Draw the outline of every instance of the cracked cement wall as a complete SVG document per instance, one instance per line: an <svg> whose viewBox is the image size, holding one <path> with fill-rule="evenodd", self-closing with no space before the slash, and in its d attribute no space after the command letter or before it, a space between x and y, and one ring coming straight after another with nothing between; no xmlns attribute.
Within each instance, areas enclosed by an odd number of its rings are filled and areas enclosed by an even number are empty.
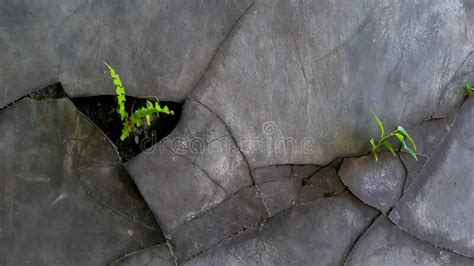
<svg viewBox="0 0 474 266"><path fill-rule="evenodd" d="M268 0L242 1L174 1L114 3L98 0L48 2L8 1L0 7L0 35L1 59L6 63L0 69L2 99L0 105L4 107L34 89L60 80L70 96L114 94L101 60L112 63L123 77L128 92L133 95L152 95L164 100L184 102L187 109L172 136L208 139L206 147L219 140L226 140L236 152L196 154L192 152L177 153L175 147L167 145L164 154L152 153L141 154L125 166L130 175L119 169L124 186L116 189L122 193L136 184L167 238L167 243L124 258L150 264L155 259L192 265L219 263L273 264L294 262L327 264L336 263L356 264L362 261L377 263L400 261L407 263L472 264L472 244L460 235L472 238L471 166L457 162L454 150L470 157L468 129L471 120L457 109L463 99L461 85L473 78L473 6L469 0L431 1L272 1ZM378 189L362 189L356 186L369 179L368 173L377 172L371 178L389 178L373 169L370 163L358 163L359 171L345 169L344 161L366 156L366 139L376 133L369 110L381 116L388 128L402 123L415 135L420 147L420 162L409 161L405 154L399 155L407 174L396 179L398 188L388 210L376 196ZM114 208L117 199L98 188L114 184L116 175L105 165L81 170L79 189L107 210L117 208L116 214L131 212L129 202ZM11 129L29 126L3 115L0 146L28 153L39 162L35 167L48 166L45 160L20 143L20 134L12 134ZM275 141L284 138L302 144L309 136L312 142L281 154L275 148ZM68 169L79 145L73 142L63 158L53 158ZM23 182L9 174L15 167L9 166L0 178L4 187ZM62 194L54 189L53 208L71 200L71 193ZM2 197L2 204L22 204L9 189ZM0 111L0 116L19 108L31 108L22 100ZM46 126L42 138L54 138L52 126ZM381 244L385 256L376 256L370 252ZM294 176L296 165L310 169L299 176ZM425 217L432 217L437 223L426 230ZM413 258L402 246L410 246L420 256ZM9 261L6 245L2 245L2 259ZM42 120L61 118L47 111ZM97 176L110 178L104 183L94 184ZM344 235L344 243L330 238L335 234ZM114 253L130 253L117 247L108 246ZM47 180L33 169L32 179ZM304 246L307 241L319 247L310 251ZM128 230L118 233L126 244ZM360 181L350 185L345 174ZM388 213L388 220L370 205ZM451 217L464 217L463 222L456 224ZM337 159L342 162L342 167L329 165ZM17 152L5 157L13 163ZM47 143L60 150L61 143ZM428 171L440 182L430 181ZM8 227L7 234L21 233ZM94 262L108 260L97 255ZM83 143L84 150L95 143ZM429 193L432 188L441 198ZM470 113L469 105L461 112ZM241 141L252 137L255 142ZM114 240L115 233L105 238Z"/></svg>

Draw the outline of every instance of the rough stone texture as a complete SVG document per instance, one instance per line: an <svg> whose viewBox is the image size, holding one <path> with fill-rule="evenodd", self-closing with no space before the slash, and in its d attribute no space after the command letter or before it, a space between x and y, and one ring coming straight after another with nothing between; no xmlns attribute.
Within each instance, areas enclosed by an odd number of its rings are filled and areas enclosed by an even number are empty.
<svg viewBox="0 0 474 266"><path fill-rule="evenodd" d="M430 117L436 108L445 86L473 48L472 43L465 34L467 4L459 0L439 2L425 1L312 1L282 1L260 0L242 17L239 29L231 36L218 53L205 77L191 95L218 114L225 122L237 138L252 136L263 138L261 142L244 142L241 147L253 168L267 165L292 163L325 165L337 157L358 154L365 150L368 138L376 134L376 126L367 128L373 121L370 109L382 117L388 129L398 124L408 125ZM294 149L283 152L275 147L280 137L291 138L299 144ZM264 149L255 149L262 144Z"/></svg>
<svg viewBox="0 0 474 266"><path fill-rule="evenodd" d="M130 266L147 265L168 266L172 266L176 265L175 261L166 244L162 244L153 247L131 253L111 264L111 265L116 266Z"/></svg>
<svg viewBox="0 0 474 266"><path fill-rule="evenodd" d="M276 181L289 179L292 175L292 166L290 165L273 165L271 166L267 166L259 168L252 170L252 174L256 184L260 184L272 181Z"/></svg>
<svg viewBox="0 0 474 266"><path fill-rule="evenodd" d="M315 174L311 176L302 188L296 200L296 203L302 203L316 200L323 197L335 195L342 192L346 188L342 182L336 172L334 168L330 167L325 167Z"/></svg>
<svg viewBox="0 0 474 266"><path fill-rule="evenodd" d="M474 101L470 98L463 106L450 131L443 142L429 159L419 175L413 182L389 216L400 228L421 239L464 255L474 257L474 218L474 191L473 182L474 164L470 163L474 149L474 125L473 121L474 113Z"/></svg>
<svg viewBox="0 0 474 266"><path fill-rule="evenodd" d="M398 229L385 216L381 216L367 231L360 239L355 246L348 257L346 265L376 266L383 265L444 265L448 266L453 265L474 265L474 259L470 259L445 250L440 249L414 238Z"/></svg>
<svg viewBox="0 0 474 266"><path fill-rule="evenodd" d="M266 205L271 216L272 216L292 206L295 202L297 196L301 189L302 185L300 181L293 179L282 180L272 181L257 185L260 190L262 198Z"/></svg>
<svg viewBox="0 0 474 266"><path fill-rule="evenodd" d="M5 109L0 112L0 185L0 217L0 265L97 265L107 263L115 257L142 247L156 244L164 240L154 221L149 218L148 210L120 163L113 146L103 134L75 109L72 103L67 99L40 101L24 99L14 105Z"/></svg>
<svg viewBox="0 0 474 266"><path fill-rule="evenodd" d="M462 101L465 96L465 92L462 88L467 82L474 83L473 73L474 71L474 51L471 51L450 81L445 87L442 95L439 99L437 109L435 113L433 113L433 117L437 118L444 117L453 111L453 106L456 107L458 103ZM474 14L474 10L471 5L471 13ZM466 29L466 35L470 38L468 35L467 28ZM473 19L469 19L470 22ZM467 2L471 0L466 0Z"/></svg>
<svg viewBox="0 0 474 266"><path fill-rule="evenodd" d="M243 189L216 207L194 219L177 228L171 236L171 242L175 249L175 253L179 261L185 260L216 245L225 239L230 237L245 230L253 227L267 218L268 214L258 192L254 186Z"/></svg>
<svg viewBox="0 0 474 266"><path fill-rule="evenodd" d="M409 129L410 134L416 142L418 157L418 161L414 160L408 153L401 153L400 156L407 170L407 174L405 184L405 191L413 181L428 159L436 149L449 130L452 122L452 116L441 119L434 119L422 122L422 123L413 129Z"/></svg>
<svg viewBox="0 0 474 266"><path fill-rule="evenodd" d="M71 96L105 94L115 94L114 87L102 63L102 59L113 65L122 76L129 94L158 96L162 100L183 101L197 82L211 60L217 48L231 30L233 25L244 11L253 2L249 0L228 0L224 1L212 0L172 0L143 2L138 0L122 2L118 4L102 0L100 1L87 1L71 16L66 19L56 33L56 46L61 56L59 77L68 92Z"/></svg>
<svg viewBox="0 0 474 266"><path fill-rule="evenodd" d="M405 171L404 167L399 159L390 153L381 153L378 162L375 161L372 155L368 155L356 158L350 158L344 159L340 169L338 173L341 178L343 183L359 198L367 204L385 212L395 205L402 193L404 185L405 175Z"/></svg>
<svg viewBox="0 0 474 266"><path fill-rule="evenodd" d="M246 162L224 124L212 113L197 102L190 100L184 106L181 119L176 128L169 136L158 143L152 149L141 154L126 163L127 169L133 178L142 194L155 214L165 234L169 234L180 224L215 206L229 196L243 187L251 185L252 181Z"/></svg>
<svg viewBox="0 0 474 266"><path fill-rule="evenodd" d="M252 175L271 216L272 216L292 206L301 190L302 185L305 180L320 169L320 167L316 165L273 165L262 167L252 170Z"/></svg>
<svg viewBox="0 0 474 266"><path fill-rule="evenodd" d="M58 73L59 53L54 49L54 45L52 39L52 29L56 28L56 25L79 6L82 0L70 0L66 1L56 0L39 1L17 0L3 0L0 6L0 61L5 63L0 66L0 108L14 101L27 94L34 89L40 88L58 80Z"/></svg>
<svg viewBox="0 0 474 266"><path fill-rule="evenodd" d="M114 88L102 63L103 60L113 64L122 76L129 94L138 95L154 95L163 100L183 101L197 82L211 60L219 46L229 33L240 16L254 2L250 0L227 0L223 1L209 0L192 1L188 0L140 1L112 2L103 0L95 1L73 0L46 0L42 1L6 0L0 5L0 58L2 62L10 62L0 67L0 80L2 85L0 97L0 108L35 89L57 80L62 82L67 92L72 96L115 94Z"/></svg>
<svg viewBox="0 0 474 266"><path fill-rule="evenodd" d="M315 265L341 265L352 244L371 222L377 213L375 210L361 203L355 198L346 192L336 197L324 199L293 208L271 219L261 228L253 230L236 237L229 242L217 248L213 251L188 261L185 265Z"/></svg>

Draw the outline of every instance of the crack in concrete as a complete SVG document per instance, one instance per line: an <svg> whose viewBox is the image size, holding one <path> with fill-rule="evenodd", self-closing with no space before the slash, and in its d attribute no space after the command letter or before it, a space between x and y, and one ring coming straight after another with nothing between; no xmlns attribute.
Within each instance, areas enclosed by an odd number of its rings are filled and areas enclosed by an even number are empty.
<svg viewBox="0 0 474 266"><path fill-rule="evenodd" d="M223 200L222 201L207 208L188 219L177 225L169 234L165 235L165 237L171 236L172 235L178 230L186 224L191 221L196 219L220 206L222 204L223 204L242 191L242 190L255 186L253 183L252 185L248 186L244 186L234 193L229 195Z"/></svg>
<svg viewBox="0 0 474 266"><path fill-rule="evenodd" d="M151 231L159 231L157 228L147 225L139 221L134 217L130 217L130 216L122 212L111 205L97 196L96 194L91 191L87 189L87 187L84 182L85 182L82 178L78 178L80 186L84 189L86 193L92 197L99 205L100 206L110 210L111 211L116 214L120 217L124 218L124 219L132 222L139 225L144 228Z"/></svg>
<svg viewBox="0 0 474 266"><path fill-rule="evenodd" d="M194 101L199 104L201 105L213 114L224 126L229 133L229 135L235 144L242 156L247 166L249 174L252 180L254 185L256 184L255 179L251 171L249 161L244 153L242 149L239 145L239 143L236 138L235 135L230 128L218 114L210 108L194 98L188 95L188 99ZM258 186L256 186L257 190L262 201L266 209L269 216L271 214L268 207L266 203L263 199L262 194Z"/></svg>
<svg viewBox="0 0 474 266"><path fill-rule="evenodd" d="M380 212L370 221L368 226L365 229L355 240L350 247L348 251L345 255L344 258L343 265L347 265L347 261L354 248L358 245L357 244L361 239L368 231L382 214L383 213L378 210L376 210Z"/></svg>
<svg viewBox="0 0 474 266"><path fill-rule="evenodd" d="M227 42L230 37L236 30L239 23L254 5L256 2L256 0L254 0L242 13L232 25L230 28L229 32L224 36L223 40L219 43L210 59L208 64L207 65L203 70L196 82L188 94L189 99L193 92L198 86L201 82L205 76L205 75L211 68L222 46Z"/></svg>
<svg viewBox="0 0 474 266"><path fill-rule="evenodd" d="M422 121L439 118L443 118L440 116L435 116L434 114L438 111L441 101L444 97L443 97L447 91L446 89L448 85L450 85L458 76L459 72L465 64L469 58L473 55L474 51L474 50L471 50L466 56L459 66L458 67L452 76L448 81L443 87L444 90L443 91L438 98L437 103L435 107L435 109L429 119L426 119ZM462 102L461 105L463 104Z"/></svg>
<svg viewBox="0 0 474 266"><path fill-rule="evenodd" d="M202 168L196 163L183 155L177 153L167 146L164 147L171 152L173 154L189 162L193 166L200 170L208 179L218 187L223 190L227 197L229 194L229 192L218 182L213 178Z"/></svg>
<svg viewBox="0 0 474 266"><path fill-rule="evenodd" d="M447 248L439 246L426 240L421 239L407 231L401 228L395 223L390 219L386 219L388 220L399 230L404 233L411 237L424 243L430 246L443 250L447 252L453 253L462 257L464 257L470 259L474 259L474 257L466 256L468 255L461 254L453 250L451 250Z"/></svg>

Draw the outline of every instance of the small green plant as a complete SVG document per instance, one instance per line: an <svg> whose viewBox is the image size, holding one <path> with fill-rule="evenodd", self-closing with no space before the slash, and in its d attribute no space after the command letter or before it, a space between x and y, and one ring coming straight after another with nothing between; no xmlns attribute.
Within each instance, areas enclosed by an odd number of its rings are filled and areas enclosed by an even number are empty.
<svg viewBox="0 0 474 266"><path fill-rule="evenodd" d="M470 82L467 82L463 88L467 96L471 96L474 90Z"/></svg>
<svg viewBox="0 0 474 266"><path fill-rule="evenodd" d="M372 112L372 113L375 118L380 129L380 139L377 143L374 138L370 138L371 150L373 154L376 161L379 159L378 154L379 149L382 145L386 147L394 156L397 156L397 152L390 141L390 139L396 138L401 144L400 150L402 147L406 151L417 161L416 148L416 144L412 138L403 127L399 126L388 134L385 136L385 129L383 124L379 117ZM406 138L412 147L409 147L406 142Z"/></svg>
<svg viewBox="0 0 474 266"><path fill-rule="evenodd" d="M118 109L117 110L123 125L122 131L120 139L123 141L130 136L131 132L137 133L142 126L144 125L143 121L146 121L147 125L151 125L151 116L155 115L159 116L160 113L171 115L175 113L166 106L165 105L163 109L158 102L153 103L147 100L145 107L141 107L134 111L132 110L131 116L127 111L125 107L126 97L125 90L119 76L115 70L108 64L105 61L104 63L108 68L111 76L116 87Z"/></svg>

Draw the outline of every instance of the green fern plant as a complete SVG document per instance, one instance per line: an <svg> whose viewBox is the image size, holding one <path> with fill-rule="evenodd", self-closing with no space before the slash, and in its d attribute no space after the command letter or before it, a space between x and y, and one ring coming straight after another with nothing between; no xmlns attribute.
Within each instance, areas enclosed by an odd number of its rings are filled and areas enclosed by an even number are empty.
<svg viewBox="0 0 474 266"><path fill-rule="evenodd" d="M104 62L108 69L109 69L110 75L113 79L113 82L116 87L118 109L117 110L123 125L122 131L120 139L123 141L130 136L132 132L137 133L140 128L144 126L144 119L147 125L151 125L151 117L155 115L159 116L160 113L171 115L175 113L166 106L162 108L158 102L153 103L149 101L146 102L146 106L140 108L134 111L130 114L127 112L125 107L126 97L125 89L119 76L115 70L108 64Z"/></svg>
<svg viewBox="0 0 474 266"><path fill-rule="evenodd" d="M381 146L385 146L394 156L397 156L397 152L389 139L395 139L399 141L401 145L400 150L402 148L412 156L417 161L416 149L416 145L413 139L407 132L403 127L399 126L395 129L386 135L385 132L385 128L382 122L379 117L372 112L372 113L376 120L380 130L380 140L376 142L374 138L370 138L369 142L371 145L371 151L373 154L376 161L379 159L378 155L378 151ZM408 140L411 146L407 145L406 140Z"/></svg>
<svg viewBox="0 0 474 266"><path fill-rule="evenodd" d="M467 96L471 96L473 92L474 89L473 88L471 84L469 83L471 82L467 82L463 88Z"/></svg>

